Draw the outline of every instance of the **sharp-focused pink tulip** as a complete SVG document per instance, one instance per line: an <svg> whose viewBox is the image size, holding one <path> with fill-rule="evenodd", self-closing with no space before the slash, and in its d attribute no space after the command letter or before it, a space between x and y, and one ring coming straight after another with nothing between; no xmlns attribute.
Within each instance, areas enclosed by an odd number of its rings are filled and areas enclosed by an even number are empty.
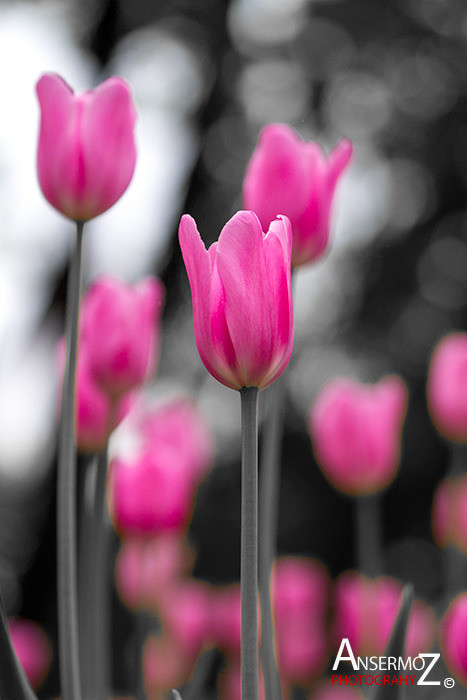
<svg viewBox="0 0 467 700"><path fill-rule="evenodd" d="M331 212L336 186L351 159L352 143L343 139L326 158L318 143L302 141L293 129L283 124L269 124L261 131L257 146L248 165L243 186L244 207L256 212L264 229L279 214L285 215L290 219L293 233L292 266L298 266L312 262L323 254L328 244Z"/></svg>
<svg viewBox="0 0 467 700"><path fill-rule="evenodd" d="M27 677L33 688L38 688L44 680L48 672L52 656L51 647L47 636L44 630L37 624L25 619L17 618L10 618L8 621L10 635L14 650L25 672Z"/></svg>
<svg viewBox="0 0 467 700"><path fill-rule="evenodd" d="M448 668L458 681L467 687L467 592L463 592L456 597L452 602L443 617L440 626L440 647L443 658Z"/></svg>
<svg viewBox="0 0 467 700"><path fill-rule="evenodd" d="M346 572L338 578L335 589L335 614L334 637L336 644L340 645L342 638L348 638L355 656L382 655L387 644L401 604L402 586L397 580L386 577L370 579L355 572ZM405 656L414 656L422 652L429 652L434 640L435 632L435 616L430 607L421 601L415 600L409 619L405 648Z"/></svg>
<svg viewBox="0 0 467 700"><path fill-rule="evenodd" d="M115 574L117 589L121 599L129 607L133 609L145 609L153 612L160 607L162 601L168 594L178 580L190 567L192 563L192 557L189 551L184 538L177 532L163 532L152 538L146 539L128 537L123 541L116 561Z"/></svg>
<svg viewBox="0 0 467 700"><path fill-rule="evenodd" d="M41 113L37 162L39 183L45 198L61 213L73 220L86 221L106 211L122 196L131 181L136 161L136 151L134 137L134 126L136 115L129 87L123 79L114 77L107 80L95 89L78 95L57 74L49 73L41 77L36 87Z"/></svg>
<svg viewBox="0 0 467 700"><path fill-rule="evenodd" d="M317 397L309 412L309 427L317 461L327 479L338 489L350 495L366 495L377 492L387 487L396 475L400 454L401 431L407 403L407 389L403 381L395 376L388 376L375 385L362 385L350 379L336 379L328 384Z"/></svg>
<svg viewBox="0 0 467 700"><path fill-rule="evenodd" d="M111 493L113 516L117 530L123 535L151 536L162 531L181 530L187 523L191 512L194 494L192 480L185 467L185 463L179 459L176 451L168 448L164 450L152 450L143 452L131 460L114 459L111 464Z"/></svg>
<svg viewBox="0 0 467 700"><path fill-rule="evenodd" d="M159 323L164 294L161 282L155 278L147 278L135 286L124 284L115 279L103 277L96 281L89 289L82 302L80 329L80 340L86 347L89 368L95 380L105 391L114 396L136 389L145 381L155 368L159 342Z"/></svg>
<svg viewBox="0 0 467 700"><path fill-rule="evenodd" d="M428 405L432 419L436 427L445 437L456 442L463 443L467 442L467 333L459 333L447 334L438 344L433 352L428 375L427 388Z"/></svg>
<svg viewBox="0 0 467 700"><path fill-rule="evenodd" d="M224 385L239 390L245 387L267 388L283 371L289 360L293 345L293 320L290 259L292 239L290 224L285 216L270 223L268 234L264 234L257 216L253 212L241 211L232 217L222 229L219 240L206 249L197 229L195 221L188 215L182 217L179 230L179 238L192 292L195 339L201 359L210 373Z"/></svg>
<svg viewBox="0 0 467 700"><path fill-rule="evenodd" d="M448 478L442 481L435 493L432 511L432 526L435 542L441 547L452 546L467 556L467 475L462 475L458 477Z"/></svg>
<svg viewBox="0 0 467 700"><path fill-rule="evenodd" d="M206 474L212 460L213 448L213 441L210 433L197 405L189 396L178 396L167 400L142 415L140 428L145 440L156 449L160 445L169 445L185 457L188 470L192 473L194 482L200 481Z"/></svg>
<svg viewBox="0 0 467 700"><path fill-rule="evenodd" d="M328 599L329 579L326 571L322 565L315 561L299 557L282 557L275 562L272 577L272 596L275 621L278 663L283 683L307 685L319 672L323 671L327 660L327 637L326 624L328 608Z"/></svg>

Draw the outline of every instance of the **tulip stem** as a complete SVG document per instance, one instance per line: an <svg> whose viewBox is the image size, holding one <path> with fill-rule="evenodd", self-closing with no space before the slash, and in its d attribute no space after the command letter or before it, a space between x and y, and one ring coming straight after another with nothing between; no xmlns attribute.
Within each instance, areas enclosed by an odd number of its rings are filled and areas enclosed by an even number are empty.
<svg viewBox="0 0 467 700"><path fill-rule="evenodd" d="M259 668L257 607L258 585L258 417L258 389L254 387L245 387L241 390L242 436L241 538L241 695L244 700L259 700Z"/></svg>
<svg viewBox="0 0 467 700"><path fill-rule="evenodd" d="M58 604L59 656L62 700L81 700L77 590L77 460L74 436L75 391L81 268L84 222L77 222L76 238L71 254L66 303L66 336L67 348L63 383L59 435L57 499L57 526L58 568L57 572Z"/></svg>
<svg viewBox="0 0 467 700"><path fill-rule="evenodd" d="M261 607L261 660L265 689L265 697L271 700L281 700L280 679L276 664L274 630L271 602L271 569L276 553L277 526L278 518L281 450L284 425L285 385L281 376L267 391L267 398L270 403L269 410L265 424L264 439L261 457L261 467L259 496L260 500L259 545L259 587Z"/></svg>
<svg viewBox="0 0 467 700"><path fill-rule="evenodd" d="M357 541L358 565L361 572L365 575L370 577L374 577L382 574L383 570L382 544L381 521L381 498L379 494L374 494L367 496L358 496L356 505L357 514Z"/></svg>
<svg viewBox="0 0 467 700"><path fill-rule="evenodd" d="M90 657L93 663L89 669L91 693L90 697L94 700L106 700L109 692L109 665L110 657L108 641L110 637L109 592L107 573L109 534L106 504L107 458L107 446L96 455L97 468L96 472L91 534L94 542L89 542L88 546L94 548L93 562L94 566L91 572L91 586L90 597L86 603L90 608L90 618L92 622L92 633L88 641L90 648Z"/></svg>

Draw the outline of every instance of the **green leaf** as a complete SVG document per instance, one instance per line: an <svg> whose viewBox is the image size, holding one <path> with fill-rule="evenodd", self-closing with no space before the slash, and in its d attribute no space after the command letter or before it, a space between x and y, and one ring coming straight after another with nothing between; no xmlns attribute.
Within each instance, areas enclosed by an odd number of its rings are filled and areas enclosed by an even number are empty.
<svg viewBox="0 0 467 700"><path fill-rule="evenodd" d="M413 602L414 593L412 585L406 585L403 591L401 607L393 628L391 634L384 656L404 657L406 636L410 613ZM383 685L374 687L374 691L370 700L401 700L404 693L404 686L388 686Z"/></svg>
<svg viewBox="0 0 467 700"><path fill-rule="evenodd" d="M22 667L14 651L9 632L6 614L2 598L0 593L0 698L19 700L38 700L29 683Z"/></svg>

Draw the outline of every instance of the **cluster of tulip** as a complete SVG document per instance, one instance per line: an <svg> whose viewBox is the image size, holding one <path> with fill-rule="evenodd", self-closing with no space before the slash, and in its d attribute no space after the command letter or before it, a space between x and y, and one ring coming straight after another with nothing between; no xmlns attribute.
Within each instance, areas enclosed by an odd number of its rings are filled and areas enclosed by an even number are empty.
<svg viewBox="0 0 467 700"><path fill-rule="evenodd" d="M113 206L131 181L136 156L133 132L135 113L128 85L114 77L92 91L76 96L60 77L48 73L37 84L41 118L37 169L42 193L53 206L78 225L69 284L67 335L60 352L63 381L60 437L58 507L59 626L61 690L63 700L107 699L111 684L107 676L109 628L104 616L106 579L105 516L108 493L112 520L122 542L114 572L119 596L131 610L159 619L159 628L140 638L145 693L154 700L171 688L187 686L198 657L214 646L224 654L225 665L218 678L219 698L256 700L262 693L258 646L260 636L265 696L270 700L289 697L294 687L303 687L314 699L357 697L351 689L331 689L322 684L327 664L343 637L350 639L355 655L383 655L398 615L403 584L383 574L379 495L391 484L397 474L408 391L402 379L393 375L372 386L341 377L323 388L310 409L308 425L317 462L332 486L356 499L359 572L344 572L331 590L329 575L321 563L300 557L278 557L273 563L275 531L268 531L271 556L260 562L260 614L258 609L257 392L266 389L284 372L292 353L294 333L292 287L292 271L316 260L327 250L334 191L352 156L352 144L343 139L327 158L315 143L304 142L286 125L265 126L244 177L243 196L245 209L228 220L218 239L207 251L192 217L181 218L179 240L191 287L195 341L202 361L215 380L240 392L242 408L242 521L241 586L216 587L192 579L193 556L185 538L196 489L213 461L212 440L195 403L186 397L173 398L151 408L138 393L157 365L160 317L164 294L161 283L153 277L132 286L107 278L96 280L84 295L78 319L83 223ZM449 440L467 442L467 337L456 333L440 343L433 356L428 383L429 406L435 424ZM436 542L467 554L466 476L453 473L434 497L433 526ZM444 658L456 678L467 684L467 591L453 601L441 623L440 643ZM76 449L96 456L92 504L82 504L83 531L80 543L80 565L86 574L82 593L94 601L80 621L83 603L77 599ZM410 656L429 651L436 635L436 616L426 603L416 601L408 618L405 653ZM133 449L130 455L117 447L112 451L107 479L107 445L112 432L124 418ZM42 677L50 655L44 652L42 669L27 674L34 685ZM18 700L32 697L23 682ZM266 468L266 478L274 479L273 469Z"/></svg>

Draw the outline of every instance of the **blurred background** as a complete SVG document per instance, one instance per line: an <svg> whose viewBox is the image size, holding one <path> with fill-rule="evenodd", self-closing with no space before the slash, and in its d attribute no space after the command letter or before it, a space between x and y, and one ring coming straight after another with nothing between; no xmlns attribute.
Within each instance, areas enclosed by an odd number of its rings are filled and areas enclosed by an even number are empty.
<svg viewBox="0 0 467 700"><path fill-rule="evenodd" d="M55 443L57 404L55 345L62 332L67 252L73 229L41 196L34 171L39 112L33 88L41 72L57 71L78 91L94 85L114 73L131 82L138 111L138 164L129 191L110 211L89 224L86 245L86 282L105 272L131 282L150 272L161 276L167 288L160 367L149 393L161 395L175 387L195 392L218 447L213 470L199 489L189 535L196 552L194 576L216 584L234 582L239 576L240 467L238 396L215 382L201 365L194 345L190 294L176 234L181 213L192 214L207 245L217 238L223 223L241 207L242 176L262 125L276 120L294 126L302 138L318 140L327 152L344 136L354 141L355 159L339 187L332 226L332 245L326 259L297 273L296 344L287 375L287 412L280 504L279 553L319 557L334 577L354 564L352 502L331 489L315 464L305 423L307 410L320 387L335 375L351 375L370 382L395 371L407 381L410 394L399 475L384 497L384 535L387 573L414 582L417 595L434 604L440 597L443 557L431 540L430 513L433 491L448 468L449 450L430 423L425 400L426 371L433 346L445 332L466 328L467 292L467 71L467 7L463 0L207 0L85 0L48 2L0 2L0 76L4 94L0 119L0 586L9 614L20 614L44 624L56 649L55 590ZM129 626L128 615L115 599L117 654ZM41 697L50 697L58 688L56 658ZM115 684L125 690L126 666L116 663Z"/></svg>

